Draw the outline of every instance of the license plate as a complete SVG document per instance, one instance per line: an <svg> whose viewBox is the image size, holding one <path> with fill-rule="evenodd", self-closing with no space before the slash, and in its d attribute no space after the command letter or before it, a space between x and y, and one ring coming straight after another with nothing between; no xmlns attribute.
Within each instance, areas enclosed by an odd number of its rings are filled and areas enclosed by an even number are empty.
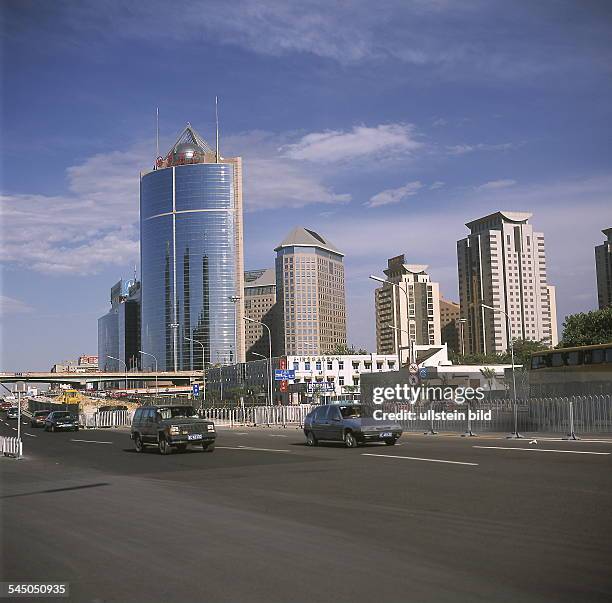
<svg viewBox="0 0 612 603"><path fill-rule="evenodd" d="M202 434L192 434L188 435L188 440L197 440L202 439Z"/></svg>
<svg viewBox="0 0 612 603"><path fill-rule="evenodd" d="M380 434L380 438L389 438L393 436L392 432L384 432Z"/></svg>

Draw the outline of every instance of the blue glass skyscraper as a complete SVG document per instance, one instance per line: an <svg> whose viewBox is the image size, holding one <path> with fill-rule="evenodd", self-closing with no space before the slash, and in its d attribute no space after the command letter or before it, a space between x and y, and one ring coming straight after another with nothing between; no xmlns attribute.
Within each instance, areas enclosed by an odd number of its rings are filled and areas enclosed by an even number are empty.
<svg viewBox="0 0 612 603"><path fill-rule="evenodd" d="M242 174L240 158L221 158L189 124L165 157L157 159L155 169L141 176L140 197L141 263L142 300L141 335L142 350L155 356L160 370L202 370L202 363L225 364L244 360L243 298ZM154 362L148 355L142 360L145 367Z"/></svg>

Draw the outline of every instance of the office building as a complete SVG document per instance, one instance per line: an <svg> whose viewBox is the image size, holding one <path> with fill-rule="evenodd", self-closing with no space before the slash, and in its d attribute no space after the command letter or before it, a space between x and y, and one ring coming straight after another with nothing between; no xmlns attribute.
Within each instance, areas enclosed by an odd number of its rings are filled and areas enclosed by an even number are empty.
<svg viewBox="0 0 612 603"><path fill-rule="evenodd" d="M141 174L140 189L141 267L142 277L142 350L156 357L160 370L202 370L202 362L228 364L244 360L244 332L242 178L241 157L223 158L188 124L165 157L158 157L154 170ZM146 367L153 366L154 360L148 355L142 364Z"/></svg>
<svg viewBox="0 0 612 603"><path fill-rule="evenodd" d="M480 353L484 354L505 353L509 348L510 338L540 341L552 347L557 344L556 310L554 288L550 288L547 279L544 234L534 231L529 221L533 214L524 212L499 211L466 224L470 231L468 236L457 243L459 285L461 317L465 319L465 347L468 354ZM494 311L484 308L483 303L500 311ZM510 317L510 328L506 316L503 311Z"/></svg>
<svg viewBox="0 0 612 603"><path fill-rule="evenodd" d="M245 316L265 324L270 328L273 335L277 328L276 282L275 272L273 268L248 271L244 272L244 296ZM270 353L269 348L269 337L267 329L256 323L245 321L245 336L246 360L257 360L257 354L268 357ZM273 356L275 352L273 344Z"/></svg>
<svg viewBox="0 0 612 603"><path fill-rule="evenodd" d="M344 255L327 239L314 231L301 227L295 227L276 249L276 269L277 301L279 305L279 324L276 349L285 354L307 354L314 355L330 353L339 345L346 345L346 326L345 281L343 259Z"/></svg>
<svg viewBox="0 0 612 603"><path fill-rule="evenodd" d="M389 259L384 273L388 282L375 290L376 332L378 353L385 354L397 353L398 349L403 350L401 357L403 362L407 362L409 345L441 345L440 318L439 284L430 280L426 265L407 264L403 254Z"/></svg>
<svg viewBox="0 0 612 603"><path fill-rule="evenodd" d="M128 370L138 369L141 365L139 352L140 346L140 312L141 294L140 283L136 280L125 281L121 280L111 288L110 301L112 306L105 315L98 319L98 366L100 371L116 371L125 370L126 366Z"/></svg>
<svg viewBox="0 0 612 603"><path fill-rule="evenodd" d="M600 309L606 308L612 305L612 227L601 231L608 239L602 244L595 247L596 271L598 300L598 304Z"/></svg>
<svg viewBox="0 0 612 603"><path fill-rule="evenodd" d="M441 343L446 343L449 349L460 354L460 339L461 333L459 320L460 318L460 307L458 303L440 297L439 302L440 320Z"/></svg>

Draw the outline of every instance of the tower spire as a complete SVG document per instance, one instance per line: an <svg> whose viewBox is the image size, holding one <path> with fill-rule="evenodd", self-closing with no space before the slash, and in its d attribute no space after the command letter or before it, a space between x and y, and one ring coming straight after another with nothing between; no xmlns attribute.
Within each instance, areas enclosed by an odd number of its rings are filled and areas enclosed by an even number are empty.
<svg viewBox="0 0 612 603"><path fill-rule="evenodd" d="M215 149L216 163L219 163L220 154L219 153L219 131L218 108L218 98L219 97L215 96L215 111L216 133L216 147Z"/></svg>

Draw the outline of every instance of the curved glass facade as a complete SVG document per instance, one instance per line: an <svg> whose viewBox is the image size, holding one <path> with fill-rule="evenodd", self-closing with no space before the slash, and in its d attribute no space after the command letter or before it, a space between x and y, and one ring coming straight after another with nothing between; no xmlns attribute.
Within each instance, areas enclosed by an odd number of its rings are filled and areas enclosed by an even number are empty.
<svg viewBox="0 0 612 603"><path fill-rule="evenodd" d="M204 362L227 364L235 360L235 304L230 298L236 294L238 282L236 219L235 213L233 165L226 163L203 163L165 168L148 173L141 178L141 260L142 304L141 332L142 350L156 356L160 370L202 370L202 347L184 339L188 337L204 344ZM154 366L153 358L144 357L143 367Z"/></svg>

